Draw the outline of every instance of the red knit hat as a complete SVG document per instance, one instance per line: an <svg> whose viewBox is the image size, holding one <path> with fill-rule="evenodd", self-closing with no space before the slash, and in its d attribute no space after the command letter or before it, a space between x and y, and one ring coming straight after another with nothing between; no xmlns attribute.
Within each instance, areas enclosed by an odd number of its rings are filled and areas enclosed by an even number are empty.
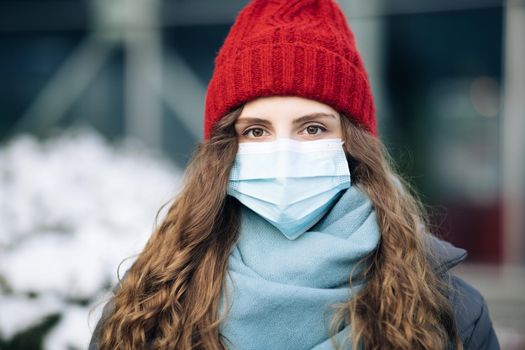
<svg viewBox="0 0 525 350"><path fill-rule="evenodd" d="M215 59L215 69L207 89L205 107L204 138L208 139L215 123L225 115L245 102L261 96L287 95L304 97L322 102L341 112L377 137L375 108L366 70L355 44L355 39L339 6L332 0L253 0L239 13Z"/></svg>

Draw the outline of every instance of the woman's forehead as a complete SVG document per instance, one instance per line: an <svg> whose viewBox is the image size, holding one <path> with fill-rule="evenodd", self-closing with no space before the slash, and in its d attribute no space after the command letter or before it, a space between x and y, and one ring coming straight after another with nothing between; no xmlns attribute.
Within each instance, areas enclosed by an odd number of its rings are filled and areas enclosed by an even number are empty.
<svg viewBox="0 0 525 350"><path fill-rule="evenodd" d="M337 111L330 106L316 100L295 96L271 96L267 97L261 97L250 101L245 104L239 118L240 119L249 117L254 118L270 119L275 116L284 117L282 116L299 117L316 113L321 114L336 116L338 115Z"/></svg>

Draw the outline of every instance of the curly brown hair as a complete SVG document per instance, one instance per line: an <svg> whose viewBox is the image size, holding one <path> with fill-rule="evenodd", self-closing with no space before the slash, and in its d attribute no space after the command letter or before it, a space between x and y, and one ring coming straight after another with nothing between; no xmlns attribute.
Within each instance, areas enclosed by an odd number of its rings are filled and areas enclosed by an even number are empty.
<svg viewBox="0 0 525 350"><path fill-rule="evenodd" d="M217 310L227 268L228 256L238 236L240 203L234 198L226 195L229 173L237 152L238 140L233 124L242 111L243 105L228 114L215 125L210 138L199 143L185 173L183 186L160 225L156 228L142 251L119 284L111 301L112 311L100 321L99 349L227 349L225 337L220 334L219 327L223 319L218 319ZM376 211L381 233L381 240L371 259L372 263L362 271L368 281L365 288L345 303L334 305L336 312L330 323L331 336L335 334L344 322L352 325L348 339L352 339L354 350L360 345L364 349L445 349L450 341L458 350L463 348L457 332L452 307L447 298L447 286L432 268L429 257L431 253L425 242L428 224L425 208L408 182L398 175L384 146L380 140L353 123L344 114L340 114L345 149L354 185L358 186L368 194Z"/></svg>

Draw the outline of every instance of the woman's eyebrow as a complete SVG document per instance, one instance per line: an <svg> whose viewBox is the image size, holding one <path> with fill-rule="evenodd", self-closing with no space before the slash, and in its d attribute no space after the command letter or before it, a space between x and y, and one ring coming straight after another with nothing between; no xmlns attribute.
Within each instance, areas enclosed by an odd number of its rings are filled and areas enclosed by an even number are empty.
<svg viewBox="0 0 525 350"><path fill-rule="evenodd" d="M333 115L334 114L318 112L320 113L313 113L297 118L293 120L293 125L298 124L315 119L320 118L337 118ZM265 119L253 117L244 117L237 119L238 123L257 123L265 125L271 125L270 121Z"/></svg>
<svg viewBox="0 0 525 350"><path fill-rule="evenodd" d="M327 113L313 113L311 114L310 114L294 119L293 124L298 124L315 119L319 118L323 118L330 117L335 119L336 118L333 114Z"/></svg>

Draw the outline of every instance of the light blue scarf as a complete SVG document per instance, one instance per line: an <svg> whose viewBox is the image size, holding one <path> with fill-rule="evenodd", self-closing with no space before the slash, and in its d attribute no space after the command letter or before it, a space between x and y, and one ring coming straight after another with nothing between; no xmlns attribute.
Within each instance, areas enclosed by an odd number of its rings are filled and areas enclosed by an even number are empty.
<svg viewBox="0 0 525 350"><path fill-rule="evenodd" d="M282 349L291 350L303 350L308 349L323 350L334 349L328 334L328 324L333 314L330 304L346 301L363 286L364 281L353 282L353 289L349 288L348 280L351 271L358 260L374 250L379 243L380 235L375 211L370 200L361 189L354 185L342 191L330 210L311 228L295 240L289 240L266 220L247 207L241 204L241 222L240 235L229 256L226 282L229 311L219 331L234 345L228 344L229 349L246 350ZM347 326L334 336L340 346L349 330ZM224 292L219 307L219 317L224 313ZM347 340L343 349L351 349L351 340Z"/></svg>

